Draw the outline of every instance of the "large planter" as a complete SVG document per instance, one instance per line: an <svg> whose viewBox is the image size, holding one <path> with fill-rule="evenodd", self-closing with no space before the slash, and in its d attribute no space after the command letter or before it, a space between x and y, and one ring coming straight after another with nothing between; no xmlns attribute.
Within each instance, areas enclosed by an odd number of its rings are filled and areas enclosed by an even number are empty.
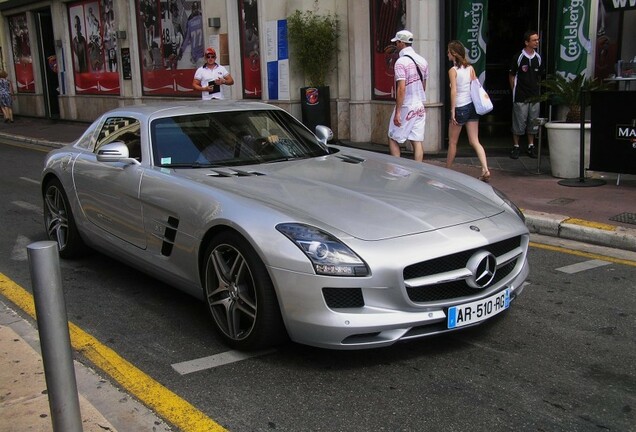
<svg viewBox="0 0 636 432"><path fill-rule="evenodd" d="M330 95L329 86L321 87L305 87L300 89L302 121L313 133L317 125L322 125L331 127L330 114Z"/></svg>
<svg viewBox="0 0 636 432"><path fill-rule="evenodd" d="M580 123L548 122L545 126L547 130L549 145L550 162L552 174L554 177L567 179L572 178L578 178L580 175ZM585 169L589 169L590 141L590 137L591 127L590 123L585 123L584 144L585 152L584 165Z"/></svg>

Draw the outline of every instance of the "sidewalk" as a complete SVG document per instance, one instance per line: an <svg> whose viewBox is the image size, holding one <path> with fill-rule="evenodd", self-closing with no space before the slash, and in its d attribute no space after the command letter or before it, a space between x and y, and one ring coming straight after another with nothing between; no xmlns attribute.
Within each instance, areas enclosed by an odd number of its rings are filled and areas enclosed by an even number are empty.
<svg viewBox="0 0 636 432"><path fill-rule="evenodd" d="M492 185L503 192L524 211L528 228L534 233L636 252L636 176L623 174L617 186L617 174L589 172L592 178L603 178L608 183L597 187L569 187L560 185L550 174L549 158L544 154L538 168L538 160L523 156L516 160L509 159L506 149L488 151ZM27 430L47 432L52 430L50 414L36 329L0 301L0 432L15 432ZM113 387L91 370L76 361L75 365L84 431L170 431L169 427L145 407ZM89 124L76 122L58 122L42 119L16 117L14 124L0 123L0 140L47 149L60 147L77 139L87 128ZM478 162L471 149L460 148L453 169L474 177L480 174ZM340 145L378 152L388 153L388 146L368 143L341 142ZM445 166L445 154L425 156L425 162L441 166ZM412 157L408 152L403 157Z"/></svg>
<svg viewBox="0 0 636 432"><path fill-rule="evenodd" d="M0 301L0 432L53 432L52 420L37 329ZM113 386L94 371L75 360L74 366L77 385L83 432L124 432L128 431L151 432L170 432L170 427L143 405Z"/></svg>

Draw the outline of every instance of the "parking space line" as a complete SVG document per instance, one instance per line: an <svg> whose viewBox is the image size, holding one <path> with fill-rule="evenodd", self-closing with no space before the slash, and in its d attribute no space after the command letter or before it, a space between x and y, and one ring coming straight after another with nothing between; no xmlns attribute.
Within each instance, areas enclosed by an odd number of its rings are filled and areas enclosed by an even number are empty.
<svg viewBox="0 0 636 432"><path fill-rule="evenodd" d="M22 180L39 185L41 183L37 180L25 177L18 177Z"/></svg>
<svg viewBox="0 0 636 432"><path fill-rule="evenodd" d="M22 235L18 235L13 246L11 254L11 260L16 261L27 261L28 257L27 252L27 246L33 241L27 237Z"/></svg>
<svg viewBox="0 0 636 432"><path fill-rule="evenodd" d="M591 253L559 246L535 242L529 242L530 247L573 255L591 259L595 259L608 262L636 267L636 260L626 259L595 253Z"/></svg>
<svg viewBox="0 0 636 432"><path fill-rule="evenodd" d="M229 351L214 355L188 361L172 364L173 369L182 375L184 375L203 370L210 369L224 365L276 352L273 348L269 350L251 352Z"/></svg>
<svg viewBox="0 0 636 432"><path fill-rule="evenodd" d="M10 204L12 204L23 209L34 212L40 214L42 214L42 208L41 206L32 204L27 202L19 201L14 201Z"/></svg>
<svg viewBox="0 0 636 432"><path fill-rule="evenodd" d="M118 353L106 346L74 324L68 322L72 348L81 353L99 369L110 377L121 386L123 390L136 398L165 420L184 432L222 432L227 430L207 416L187 401L183 399L123 358ZM0 272L0 293L34 319L36 318L33 295Z"/></svg>
<svg viewBox="0 0 636 432"><path fill-rule="evenodd" d="M601 260L590 260L582 262L562 267L555 269L558 271L569 274L572 274L604 266L611 264L610 262Z"/></svg>

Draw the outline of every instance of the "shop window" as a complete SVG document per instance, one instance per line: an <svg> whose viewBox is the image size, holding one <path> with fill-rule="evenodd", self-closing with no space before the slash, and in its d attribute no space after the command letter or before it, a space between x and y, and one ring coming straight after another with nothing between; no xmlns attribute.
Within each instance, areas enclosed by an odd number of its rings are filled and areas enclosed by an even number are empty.
<svg viewBox="0 0 636 432"><path fill-rule="evenodd" d="M201 97L192 87L193 78L197 67L203 64L204 51L206 47L201 1L180 0L176 1L136 0L138 40L143 93L150 96L182 96Z"/></svg>
<svg viewBox="0 0 636 432"><path fill-rule="evenodd" d="M260 32L258 18L258 7L257 0L238 0L239 14L239 24L241 31L241 46L243 89L243 98L248 99L261 99L262 93L260 43Z"/></svg>
<svg viewBox="0 0 636 432"><path fill-rule="evenodd" d="M27 21L26 12L9 17L8 19L13 55L13 59L15 71L17 92L22 93L35 93L35 83L32 62L31 49L29 39L29 33L27 25Z"/></svg>
<svg viewBox="0 0 636 432"><path fill-rule="evenodd" d="M379 0L370 0L371 6L371 13L372 67L373 99L380 100L393 100L395 96L394 71L394 63L399 56L395 44L389 41L395 36L396 32L403 29L406 21L406 0L387 1Z"/></svg>
<svg viewBox="0 0 636 432"><path fill-rule="evenodd" d="M80 94L105 95L120 95L120 84L117 61L117 39L114 21L113 0L85 0L69 3L68 7L69 30L71 37L71 46L73 63L72 68L75 85L75 93Z"/></svg>

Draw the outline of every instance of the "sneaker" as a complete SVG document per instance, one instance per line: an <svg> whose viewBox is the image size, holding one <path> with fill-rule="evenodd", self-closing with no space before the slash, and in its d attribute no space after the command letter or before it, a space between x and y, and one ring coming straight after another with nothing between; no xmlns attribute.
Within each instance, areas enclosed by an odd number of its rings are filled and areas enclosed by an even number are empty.
<svg viewBox="0 0 636 432"><path fill-rule="evenodd" d="M528 156L531 158L537 158L537 156L536 149L534 145L529 145L527 151Z"/></svg>
<svg viewBox="0 0 636 432"><path fill-rule="evenodd" d="M519 146L513 146L513 148L510 154L510 158L513 159L518 159L520 155L520 150Z"/></svg>

